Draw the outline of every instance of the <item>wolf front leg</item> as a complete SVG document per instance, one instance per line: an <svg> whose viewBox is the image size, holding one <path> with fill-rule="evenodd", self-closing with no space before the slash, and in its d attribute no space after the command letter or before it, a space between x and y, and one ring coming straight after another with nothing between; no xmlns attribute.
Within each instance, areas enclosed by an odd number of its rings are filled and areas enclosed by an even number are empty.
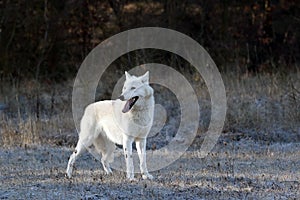
<svg viewBox="0 0 300 200"><path fill-rule="evenodd" d="M123 139L123 147L124 153L126 164L126 168L127 178L132 181L135 180L134 177L134 168L133 161L132 148L133 138L129 136L124 136Z"/></svg>
<svg viewBox="0 0 300 200"><path fill-rule="evenodd" d="M143 179L153 179L153 177L152 175L148 173L146 161L146 138L143 138L136 141L136 146L140 162L140 169L142 176Z"/></svg>

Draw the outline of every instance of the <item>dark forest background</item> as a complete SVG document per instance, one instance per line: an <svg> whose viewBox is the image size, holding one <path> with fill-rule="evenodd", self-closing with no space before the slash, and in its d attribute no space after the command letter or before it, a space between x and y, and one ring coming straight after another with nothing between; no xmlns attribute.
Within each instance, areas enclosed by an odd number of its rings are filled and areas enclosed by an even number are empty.
<svg viewBox="0 0 300 200"><path fill-rule="evenodd" d="M153 26L169 28L185 33L200 43L210 54L221 70L231 71L238 70L243 73L274 72L279 68L290 69L296 67L299 62L300 4L298 0L259 0L255 1L239 0L205 0L201 1L191 0L146 0L140 1L118 0L104 0L100 1L90 0L34 0L18 1L0 0L0 79L33 79L41 81L49 81L53 80L60 81L75 76L77 71L86 55L103 40L121 31L138 27Z"/></svg>
<svg viewBox="0 0 300 200"><path fill-rule="evenodd" d="M104 40L122 31L140 27L164 27L179 31L195 39L208 51L220 70L226 91L227 99L227 114L223 133L233 133L234 137L249 137L254 140L287 142L300 141L300 70L299 66L300 52L299 46L300 28L300 2L295 0L260 0L254 1L238 0L144 0L140 1L118 0L104 0L100 1L90 0L0 0L0 134L0 144L7 146L24 146L48 143L66 146L76 144L77 137L71 109L73 83L80 65L91 50ZM199 123L199 137L204 133L210 123L211 109L210 96L205 83L200 75L184 59L168 52L152 49L134 51L120 57L109 66L99 81L95 100L110 99L116 81L128 70L144 63L161 63L172 67L181 73L189 80L199 100L201 116ZM156 86L155 91L156 103L163 105L168 112L168 119L159 136L168 138L167 133L175 134L180 117L180 111L174 96L164 88Z"/></svg>

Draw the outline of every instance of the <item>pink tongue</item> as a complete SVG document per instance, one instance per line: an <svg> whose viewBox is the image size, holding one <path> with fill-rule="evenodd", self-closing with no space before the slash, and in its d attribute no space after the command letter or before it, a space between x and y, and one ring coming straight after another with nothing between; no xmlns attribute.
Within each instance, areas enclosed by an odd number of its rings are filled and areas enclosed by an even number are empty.
<svg viewBox="0 0 300 200"><path fill-rule="evenodd" d="M130 109L130 104L131 104L133 100L131 99L129 99L126 103L122 111L124 113L128 112Z"/></svg>

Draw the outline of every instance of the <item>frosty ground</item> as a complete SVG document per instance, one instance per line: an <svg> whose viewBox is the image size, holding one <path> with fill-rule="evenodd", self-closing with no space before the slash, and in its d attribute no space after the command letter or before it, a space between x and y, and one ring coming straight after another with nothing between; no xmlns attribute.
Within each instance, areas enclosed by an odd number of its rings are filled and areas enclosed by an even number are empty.
<svg viewBox="0 0 300 200"><path fill-rule="evenodd" d="M267 144L247 138L236 140L230 139L230 134L224 134L219 140L212 152L205 158L199 159L200 148L198 138L183 156L171 165L158 171L152 172L155 177L153 181L141 179L139 174L135 174L138 178L138 182L130 182L126 180L124 172L116 171L111 175L105 174L99 161L87 153L78 159L73 178L69 179L65 177L65 170L69 156L73 149L65 147L53 146L40 146L28 148L1 148L0 153L0 199L130 199L134 198L145 199L259 199L300 199L300 143L277 143Z"/></svg>

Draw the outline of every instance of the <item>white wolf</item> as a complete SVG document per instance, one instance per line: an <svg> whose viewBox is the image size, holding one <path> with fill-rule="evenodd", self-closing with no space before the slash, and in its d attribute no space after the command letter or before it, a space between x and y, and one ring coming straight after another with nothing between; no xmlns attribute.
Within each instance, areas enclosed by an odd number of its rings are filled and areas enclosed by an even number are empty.
<svg viewBox="0 0 300 200"><path fill-rule="evenodd" d="M77 145L69 160L66 172L68 177L71 177L73 166L76 159L84 150L94 145L96 152L93 153L102 153L101 162L106 173L111 173L110 164L114 158L115 143L123 146L126 165L127 178L134 181L134 168L132 154L132 143L135 142L140 162L140 169L143 179L151 179L154 177L148 173L146 162L146 139L153 123L154 109L154 101L153 90L149 84L149 72L146 72L143 76L137 77L125 72L126 78L120 98L121 99L96 102L91 104L86 108L80 124L81 128Z"/></svg>

